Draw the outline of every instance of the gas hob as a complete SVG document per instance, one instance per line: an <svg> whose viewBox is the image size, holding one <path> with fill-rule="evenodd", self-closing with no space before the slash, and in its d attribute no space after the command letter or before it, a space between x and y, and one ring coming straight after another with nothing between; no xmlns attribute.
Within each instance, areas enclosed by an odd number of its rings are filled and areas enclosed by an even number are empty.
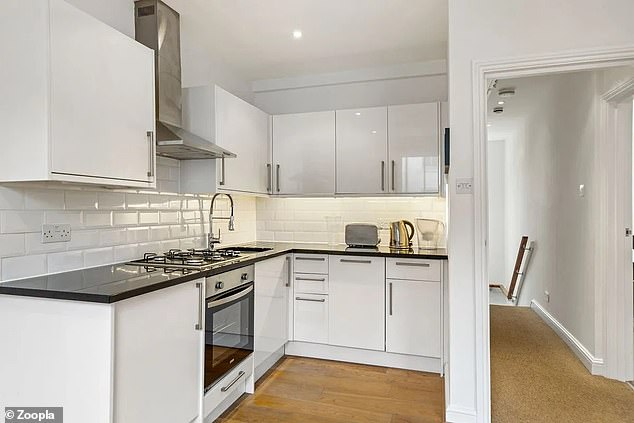
<svg viewBox="0 0 634 423"><path fill-rule="evenodd" d="M152 253L152 252L145 253L143 259L134 260L127 264L143 266L149 269L162 269L166 272L175 271L181 271L185 274L195 270L205 270L213 267L214 265L231 261L237 261L245 257L243 253L228 248L219 250L201 249L186 249L188 250L173 249L163 254Z"/></svg>

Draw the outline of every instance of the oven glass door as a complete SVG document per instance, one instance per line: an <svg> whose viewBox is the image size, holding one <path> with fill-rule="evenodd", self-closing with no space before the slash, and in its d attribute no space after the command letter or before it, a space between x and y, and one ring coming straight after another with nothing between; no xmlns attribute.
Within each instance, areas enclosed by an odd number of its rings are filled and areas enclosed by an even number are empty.
<svg viewBox="0 0 634 423"><path fill-rule="evenodd" d="M239 289L230 291L218 297L208 298L207 302L205 319L205 348L204 381L205 391L209 389L227 373L254 351L254 297L253 282L241 286Z"/></svg>

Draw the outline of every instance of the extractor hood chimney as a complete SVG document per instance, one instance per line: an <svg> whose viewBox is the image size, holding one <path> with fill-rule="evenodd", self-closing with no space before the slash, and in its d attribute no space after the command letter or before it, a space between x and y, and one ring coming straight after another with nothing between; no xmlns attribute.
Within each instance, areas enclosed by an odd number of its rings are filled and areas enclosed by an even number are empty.
<svg viewBox="0 0 634 423"><path fill-rule="evenodd" d="M210 141L182 129L182 106L181 99L182 93L181 76L180 37L180 15L160 0L137 0L135 4L135 20L136 40L141 43L155 50L156 127L157 155L183 160L204 159L213 159L231 157L236 157L235 154L218 146Z"/></svg>

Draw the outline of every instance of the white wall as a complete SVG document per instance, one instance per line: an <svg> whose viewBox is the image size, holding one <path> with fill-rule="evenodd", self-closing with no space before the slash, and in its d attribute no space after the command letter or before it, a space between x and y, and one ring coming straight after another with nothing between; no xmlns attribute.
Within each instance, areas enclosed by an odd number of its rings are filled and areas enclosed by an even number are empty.
<svg viewBox="0 0 634 423"><path fill-rule="evenodd" d="M506 163L506 143L504 139L495 139L488 142L488 174L489 184L488 188L489 202L489 261L489 283L500 284L508 287L508 281L507 274L505 270L506 256Z"/></svg>
<svg viewBox="0 0 634 423"><path fill-rule="evenodd" d="M415 218L436 219L446 223L446 202L444 198L424 197L398 198L257 198L257 240L292 242L344 243L344 226L350 223L364 223L377 224L380 228L381 246L389 246L389 231L387 223L398 220L408 220L415 224ZM416 235L413 240L414 246L417 246ZM332 218L340 220L334 222Z"/></svg>
<svg viewBox="0 0 634 423"><path fill-rule="evenodd" d="M135 36L134 23L134 1L132 0L64 0L71 4L132 38Z"/></svg>
<svg viewBox="0 0 634 423"><path fill-rule="evenodd" d="M604 47L615 47L634 44L634 28L631 24L631 18L634 14L634 3L630 0L565 0L554 2L547 0L520 0L511 2L500 0L484 0L476 2L465 0L449 0L449 88L450 120L452 131L452 168L450 178L450 220L452 224L449 243L451 285L449 291L450 364L447 397L449 421L483 421L488 406L483 391L476 392L477 382L483 380L485 367L475 361L486 341L480 337L476 327L474 272L474 232L475 218L473 195L456 195L454 186L456 178L472 177L474 173L473 147L474 143L472 103L473 84L472 73L473 60L496 59Z"/></svg>
<svg viewBox="0 0 634 423"><path fill-rule="evenodd" d="M439 101L447 101L447 75L433 75L407 78L362 82L356 82L343 84L260 92L254 93L254 105L271 114L278 114L379 106L384 105L417 103Z"/></svg>

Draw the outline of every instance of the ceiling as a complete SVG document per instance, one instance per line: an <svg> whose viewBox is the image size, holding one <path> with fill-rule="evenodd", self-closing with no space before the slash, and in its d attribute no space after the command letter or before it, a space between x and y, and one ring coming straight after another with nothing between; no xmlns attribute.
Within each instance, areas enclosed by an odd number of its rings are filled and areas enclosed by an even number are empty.
<svg viewBox="0 0 634 423"><path fill-rule="evenodd" d="M247 81L339 71L446 58L447 42L447 0L212 0L164 0L180 13L183 40L196 40L213 59L226 64ZM292 32L299 28L304 36L299 40L293 39Z"/></svg>

